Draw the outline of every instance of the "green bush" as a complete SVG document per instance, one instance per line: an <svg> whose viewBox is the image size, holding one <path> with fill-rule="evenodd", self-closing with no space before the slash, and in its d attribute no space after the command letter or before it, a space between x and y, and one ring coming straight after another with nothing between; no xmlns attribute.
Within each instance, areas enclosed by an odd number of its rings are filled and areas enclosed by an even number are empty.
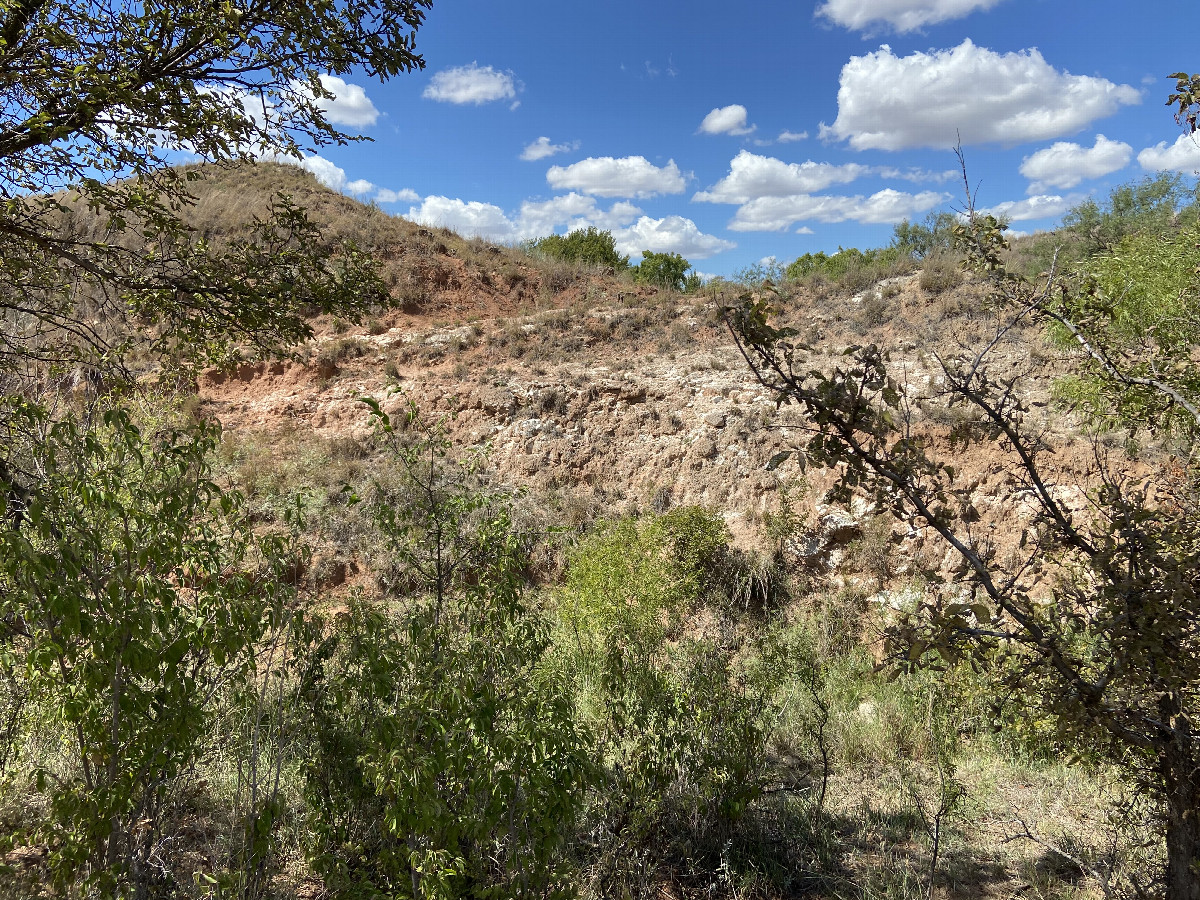
<svg viewBox="0 0 1200 900"><path fill-rule="evenodd" d="M895 247L889 247L862 251L855 248L840 248L834 255L828 255L823 252L805 254L788 265L785 270L786 278L790 281L828 280L833 282L846 291L860 291L885 278L910 272L916 266L911 256Z"/></svg>
<svg viewBox="0 0 1200 900"><path fill-rule="evenodd" d="M1086 268L1085 261L1099 253L1116 249L1123 240L1136 236L1147 238L1170 235L1180 228L1195 227L1200 216L1200 187L1177 173L1160 173L1114 188L1103 202L1090 198L1069 210L1063 217L1061 227L1053 232L1037 234L1014 241L1009 266L1016 273L1031 280L1054 267L1059 273Z"/></svg>
<svg viewBox="0 0 1200 900"><path fill-rule="evenodd" d="M636 281L684 291L688 281L686 273L692 268L690 263L678 253L656 253L644 250L641 263L632 270Z"/></svg>
<svg viewBox="0 0 1200 900"><path fill-rule="evenodd" d="M571 555L557 605L563 623L556 649L556 666L577 690L580 709L596 739L606 778L593 794L587 821L589 832L606 836L593 861L602 894L627 890L637 858L657 868L705 859L715 865L725 840L764 788L769 693L744 666L739 641L729 629L707 630L691 615L722 594L721 577L729 535L716 513L691 506L657 516L613 522L581 542Z"/></svg>
<svg viewBox="0 0 1200 900"><path fill-rule="evenodd" d="M1064 298L1061 310L1067 318L1097 335L1133 379L1149 379L1171 384L1185 396L1196 390L1195 375L1189 369L1200 334L1200 228L1189 227L1172 234L1143 233L1126 238L1110 251L1098 253L1080 265L1084 273L1074 279L1079 296ZM1114 384L1098 361L1088 358L1077 373L1057 385L1059 397L1082 409L1095 424L1135 424L1157 419L1160 428L1194 427L1194 417L1167 394L1139 381ZM1063 348L1077 347L1077 340L1063 325L1052 327L1051 336Z"/></svg>
<svg viewBox="0 0 1200 900"><path fill-rule="evenodd" d="M618 252L615 246L615 239L610 231L596 229L593 225L584 229L573 231L565 235L552 234L529 242L525 247L530 251L552 259L598 266L608 266L619 272L629 268L629 257Z"/></svg>
<svg viewBox="0 0 1200 900"><path fill-rule="evenodd" d="M302 687L312 744L305 768L312 864L337 896L427 898L553 896L571 892L559 860L567 833L563 826L574 821L592 772L568 696L543 675L546 623L524 603L522 548L510 520L508 496L483 490L471 477L476 467L457 463L437 425L426 426L413 408L397 427L372 401L384 448L398 467L400 487L376 484L373 508L383 539L398 562L390 598L379 603L353 597L346 612L322 630Z"/></svg>
<svg viewBox="0 0 1200 900"><path fill-rule="evenodd" d="M176 839L163 830L176 809L182 789L204 757L220 696L254 673L256 647L283 615L293 554L284 536L256 536L238 498L211 482L208 458L219 437L208 427L144 434L123 411L111 411L90 428L71 418L52 422L37 408L9 402L4 418L34 440L10 444L22 469L42 473L35 485L25 485L0 466L0 620L8 624L0 664L5 677L37 699L64 755L17 760L20 768L49 803L41 837L49 846L49 874L57 887L82 895L144 895L169 881L168 866L158 857L160 843Z"/></svg>

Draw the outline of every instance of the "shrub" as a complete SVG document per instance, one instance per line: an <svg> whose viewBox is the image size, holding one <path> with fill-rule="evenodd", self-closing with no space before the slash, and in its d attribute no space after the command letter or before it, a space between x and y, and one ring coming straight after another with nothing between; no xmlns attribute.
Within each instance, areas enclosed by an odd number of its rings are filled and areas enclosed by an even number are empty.
<svg viewBox="0 0 1200 900"><path fill-rule="evenodd" d="M678 253L656 253L649 251L643 251L643 258L640 264L632 270L636 281L683 291L687 282L686 274L692 265Z"/></svg>
<svg viewBox="0 0 1200 900"><path fill-rule="evenodd" d="M580 543L569 559L566 582L557 602L566 634L558 644L557 664L578 692L580 707L597 738L606 776L590 803L589 831L606 837L600 849L602 894L620 895L640 858L655 866L688 865L706 857L716 866L722 845L764 786L767 696L742 665L739 644L726 632L716 636L685 624L706 598L718 594L729 536L721 519L708 510L687 506L662 515L611 523Z"/></svg>
<svg viewBox="0 0 1200 900"><path fill-rule="evenodd" d="M526 249L552 259L558 259L570 262L612 267L616 271L623 271L629 267L629 257L618 252L615 246L615 239L610 231L596 229L593 225L584 229L573 231L564 236L553 234L527 243Z"/></svg>
<svg viewBox="0 0 1200 900"><path fill-rule="evenodd" d="M523 601L523 558L504 495L483 491L470 479L474 467L457 464L437 427L426 426L410 408L403 430L420 436L410 442L372 402L384 445L400 468L406 503L393 505L385 485L377 485L376 522L405 576L393 579L390 602L352 598L347 611L324 629L303 684L313 746L306 765L306 796L311 812L311 861L330 889L340 897L408 896L426 898L553 896L568 892L556 859L566 837L562 824L574 821L591 772L569 700L539 670L547 643L545 623Z"/></svg>
<svg viewBox="0 0 1200 900"><path fill-rule="evenodd" d="M256 537L238 496L222 492L210 479L208 459L219 435L204 426L146 436L123 411L110 411L91 429L69 418L50 423L40 411L19 404L4 411L9 422L39 435L21 461L42 474L35 488L21 488L0 464L0 618L10 624L0 670L42 704L44 717L62 728L59 737L67 763L33 759L32 781L48 801L49 869L56 886L104 896L144 895L166 878L168 869L159 856L164 826L182 787L203 756L219 695L253 672L256 645L282 616L292 555L283 537Z"/></svg>
<svg viewBox="0 0 1200 900"><path fill-rule="evenodd" d="M925 259L918 282L921 289L925 292L932 295L938 295L959 285L962 281L963 275L954 257L947 253L937 252Z"/></svg>
<svg viewBox="0 0 1200 900"><path fill-rule="evenodd" d="M894 227L892 243L890 247L902 254L918 259L923 259L938 251L949 251L953 246L953 231L958 219L950 212L929 213L922 224L914 224L905 219Z"/></svg>
<svg viewBox="0 0 1200 900"><path fill-rule="evenodd" d="M843 290L854 292L860 291L885 278L912 271L915 264L910 256L893 247L862 251L855 248L841 249L831 256L822 252L806 254L793 261L785 270L786 278L791 281L805 281L824 279L834 282Z"/></svg>

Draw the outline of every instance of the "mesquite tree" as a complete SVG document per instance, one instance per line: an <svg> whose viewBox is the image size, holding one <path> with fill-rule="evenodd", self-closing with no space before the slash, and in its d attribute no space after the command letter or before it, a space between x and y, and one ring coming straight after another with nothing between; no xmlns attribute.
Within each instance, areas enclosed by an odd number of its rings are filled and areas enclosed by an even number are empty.
<svg viewBox="0 0 1200 900"><path fill-rule="evenodd" d="M974 217L956 230L959 245L989 285L995 328L981 345L950 358L936 357L946 386L936 401L961 405L975 413L949 436L966 453L985 446L1003 453L1007 468L1031 497L1037 514L1021 536L1021 551L1001 557L974 527L968 489L944 455L945 434L916 408L920 392L879 346L850 347L832 372L814 368L796 330L772 324L771 291L745 296L727 311L727 322L758 379L774 391L779 403L799 405L813 433L797 451L809 462L841 469L837 496L865 495L903 520L932 529L963 559L967 574L958 584L932 584L925 603L891 629L891 645L900 665L940 665L982 649L1010 676L1009 688L1027 709L1047 712L1076 747L1121 765L1154 803L1164 839L1167 865L1158 880L1169 900L1200 899L1200 468L1194 455L1200 427L1200 371L1191 350L1200 334L1200 287L1195 272L1167 303L1152 299L1140 313L1128 309L1149 276L1138 268L1137 245L1117 247L1107 261L1121 278L1069 277L1053 271L1037 286L1005 269L1003 227L991 217ZM1073 483L1091 502L1082 514L1066 507L1051 438L1031 421L1022 365L1002 350L1007 339L1032 322L1072 349L1074 397L1091 418L1118 417L1125 427L1171 432L1162 452L1136 479L1127 475L1128 460L1097 447L1087 471ZM1034 570L1055 572L1051 596L1032 595ZM1193 234L1178 236L1180 246L1198 241Z"/></svg>

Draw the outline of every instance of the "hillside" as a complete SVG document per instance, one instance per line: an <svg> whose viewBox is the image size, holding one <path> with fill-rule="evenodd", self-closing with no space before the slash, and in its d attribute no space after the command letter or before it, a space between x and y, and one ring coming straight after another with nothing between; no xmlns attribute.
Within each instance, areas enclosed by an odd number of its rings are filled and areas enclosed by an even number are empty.
<svg viewBox="0 0 1200 900"><path fill-rule="evenodd" d="M535 502L556 507L568 496L581 525L595 517L696 504L718 508L742 545L761 547L763 516L778 507L778 487L799 474L793 470L766 471L769 459L794 443L802 422L755 381L722 321L720 309L736 297L736 285L718 285L692 296L666 292L567 264L532 258L518 250L415 226L323 189L302 172L267 166L267 176L233 171L206 185L196 210L205 233L219 233L223 200L236 195L238 215L265 207L264 191L286 190L305 203L334 238L350 237L382 258L396 304L358 325L327 317L315 322L316 336L292 361L246 364L233 372L207 371L199 381L200 410L237 436L262 435L283 448L279 436L315 436L328 441L366 438L372 421L360 397L378 397L390 413L411 401L429 415L442 416L455 446L487 448L489 466L504 482L530 491ZM956 415L940 398L935 355L951 355L985 335L991 323L981 287L968 281L936 294L922 289L917 272L857 293L793 294L784 316L816 340L820 353L813 363L828 366L851 344L879 343L927 398L919 417L933 430L948 434ZM1066 483L1072 484L1072 445L1085 458L1089 449L1070 420L1052 412L1047 402L1051 381L1062 369L1053 350L1029 329L1007 336L1011 365L1028 368L1027 387L1061 453ZM994 460L976 456L953 461L975 489L972 500L988 522L1010 522L1022 503ZM812 471L814 499L828 483L828 475ZM920 548L909 535L908 555Z"/></svg>
<svg viewBox="0 0 1200 900"><path fill-rule="evenodd" d="M220 439L203 461L242 519L227 533L264 541L248 561L176 580L186 592L239 584L287 598L285 611L261 612L242 682L218 670L201 751L159 814L153 883L182 896L214 896L202 885L240 877L257 828L265 829L257 897L409 896L420 871L409 855L414 837L458 847L444 877L523 895L508 879L534 878L529 895L658 898L1099 898L1161 864L1154 814L1121 771L1098 754L1078 756L1028 686L1008 695L1022 660L989 650L911 670L896 659L896 629L909 615L972 599L964 561L926 525L865 502L832 503L838 472L779 457L813 435L812 422L756 381L722 314L749 286L717 281L689 294L651 287L612 270L571 264L398 219L328 190L295 167L264 165L203 172L187 221L213 247L234 242L281 191L309 210L327 254L349 241L372 254L391 297L358 320L312 314L312 338L287 356L208 369L165 400L153 370L143 368L145 425L220 423ZM1073 520L1094 516L1103 455L1115 458L1127 479L1143 479L1170 455L1170 435L1133 443L1123 431L1090 431L1054 394L1080 358L1025 318L1003 323L985 285L945 254L854 281L812 278L780 285L777 320L797 329L807 368L830 372L864 344L882 347L905 400L906 435L953 468L951 495L969 545L990 559L1015 560L1013 589L1048 609L1071 569L1054 550L1022 564L1025 547L1048 546L1039 498L1000 435L952 396L940 364L989 343L995 383L1010 384L1042 459L1043 488ZM15 779L0 795L14 898L45 892L56 847L43 828L43 795ZM18 689L0 746L19 760L64 767ZM249 798L264 787L257 765L275 774L266 813ZM76 208L72 227L85 235L101 225ZM1053 237L1042 236L1015 251L1035 259Z"/></svg>

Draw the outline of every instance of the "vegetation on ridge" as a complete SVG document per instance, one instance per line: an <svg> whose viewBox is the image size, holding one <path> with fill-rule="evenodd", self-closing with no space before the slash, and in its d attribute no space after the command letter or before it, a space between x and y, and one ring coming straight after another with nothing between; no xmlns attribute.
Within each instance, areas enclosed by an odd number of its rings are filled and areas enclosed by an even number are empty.
<svg viewBox="0 0 1200 900"><path fill-rule="evenodd" d="M769 897L1100 896L1198 897L1197 600L1195 207L1185 182L1162 176L1075 211L1062 232L1008 248L994 219L955 229L945 217L898 226L890 248L813 255L746 274L757 293L729 311L744 349L779 398L806 406L808 420L763 418L808 429L805 462L843 466L836 512L776 456L773 508L760 511L761 547L737 546L721 510L678 502L668 487L648 493L636 514L598 501L588 510L559 482L556 508L496 477L483 446L455 447L448 421L392 397L365 401L373 431L326 441L302 426L277 435L221 434L194 398L192 378L254 378L249 357L294 354L327 382L354 359L370 365L397 312L435 318L439 298L484 286L538 321L463 327L453 353L486 339L496 354L562 338L562 348L655 340L693 357L694 331L711 330L730 284L699 286L678 254L648 252L631 273L610 232L589 229L540 239L524 252L392 220L257 157L345 139L325 118L322 75L362 68L387 78L423 65L413 43L427 0L351 0L337 5L9 3L0 26L2 236L0 308L0 897ZM879 346L852 346L832 373L802 365L830 327L874 336L891 324L899 276L920 270L908 299L932 316L991 330L982 354L944 361L941 388L904 383ZM1062 432L1027 429L1033 411L1016 372L989 361L1033 319L1065 355L1056 416L1077 415L1096 440L1094 480L1054 485L1045 472ZM1034 505L1015 550L1001 556L945 448L989 446L1011 453L1008 472ZM751 430L718 414L688 460L699 466L746 441ZM965 565L949 573L933 542L901 553L891 517L945 537ZM845 295L797 334L768 317L825 293ZM630 389L640 428L679 431L679 422ZM549 389L525 402L530 432L568 403ZM1194 130L1195 80L1183 76L1171 103ZM184 145L218 166L167 167L165 154ZM390 345L418 365L445 351L399 340ZM989 286L988 296L954 294L964 276ZM1042 265L1055 278L1036 288L1018 272ZM247 82L272 116L247 114ZM953 254L965 254L983 275L963 276ZM462 370L501 390L501 372ZM1073 486L1086 502L1069 508L1059 489ZM604 316L572 321L601 297ZM328 341L303 349L319 322Z"/></svg>

